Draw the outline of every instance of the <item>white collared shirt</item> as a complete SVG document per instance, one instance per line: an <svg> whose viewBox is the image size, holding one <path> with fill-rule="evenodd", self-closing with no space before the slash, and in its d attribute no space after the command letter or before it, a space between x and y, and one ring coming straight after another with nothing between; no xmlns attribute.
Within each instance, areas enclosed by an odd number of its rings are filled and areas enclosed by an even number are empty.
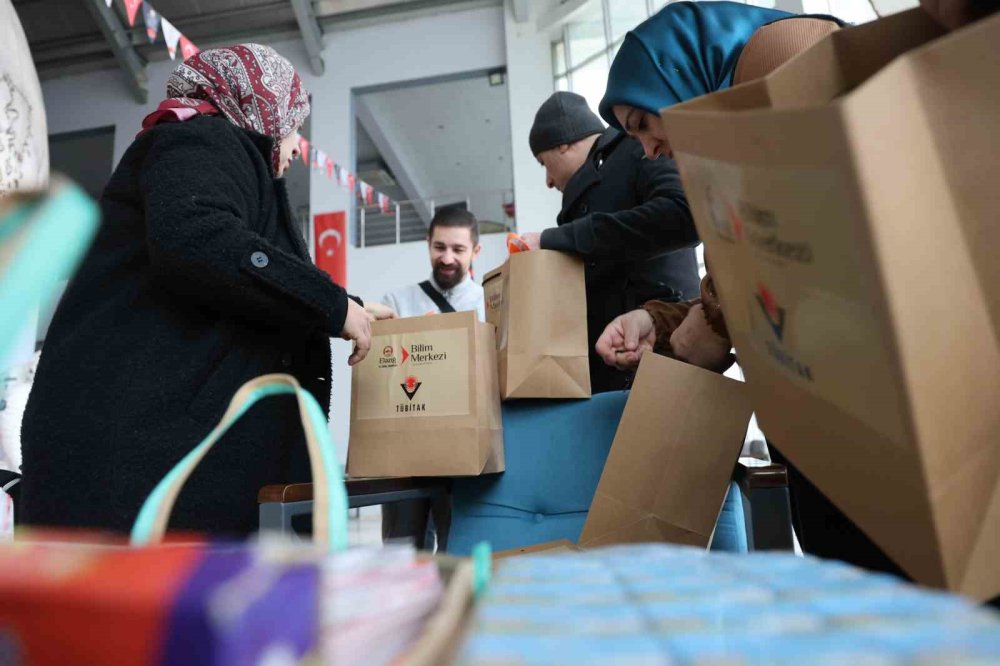
<svg viewBox="0 0 1000 666"><path fill-rule="evenodd" d="M441 311L417 283L387 293L380 301L390 307L401 317L420 316ZM465 279L453 288L448 290L441 289L432 276L430 280L431 285L449 302L456 311L476 311L479 321L485 321L484 289L466 274Z"/></svg>

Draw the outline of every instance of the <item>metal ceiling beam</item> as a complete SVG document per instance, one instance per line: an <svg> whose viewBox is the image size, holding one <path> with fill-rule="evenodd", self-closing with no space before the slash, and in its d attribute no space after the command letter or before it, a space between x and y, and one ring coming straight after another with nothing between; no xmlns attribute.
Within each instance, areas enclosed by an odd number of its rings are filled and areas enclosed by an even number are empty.
<svg viewBox="0 0 1000 666"><path fill-rule="evenodd" d="M148 97L148 83L143 62L132 45L129 32L111 7L108 7L104 0L84 0L87 6L105 37L117 61L129 87L138 102L142 104L146 104Z"/></svg>
<svg viewBox="0 0 1000 666"><path fill-rule="evenodd" d="M322 57L323 45L322 34L311 0L290 0L301 32L304 45L309 57L310 64L313 74L320 76L325 72L325 65Z"/></svg>

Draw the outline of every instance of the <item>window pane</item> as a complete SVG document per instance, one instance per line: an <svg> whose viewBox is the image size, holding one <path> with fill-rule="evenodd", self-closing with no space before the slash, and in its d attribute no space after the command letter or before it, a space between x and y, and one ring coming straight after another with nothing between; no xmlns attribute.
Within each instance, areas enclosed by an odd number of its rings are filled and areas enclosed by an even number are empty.
<svg viewBox="0 0 1000 666"><path fill-rule="evenodd" d="M606 90L608 71L607 58L600 57L587 65L573 72L572 79L572 91L585 97L590 107L594 112L598 114L598 105Z"/></svg>
<svg viewBox="0 0 1000 666"><path fill-rule="evenodd" d="M647 6L642 0L609 0L609 9L612 41L616 40L635 27L647 18Z"/></svg>
<svg viewBox="0 0 1000 666"><path fill-rule="evenodd" d="M553 66L554 74L558 76L564 74L566 71L565 44L561 41L553 43Z"/></svg>
<svg viewBox="0 0 1000 666"><path fill-rule="evenodd" d="M568 25L569 51L570 66L574 68L592 56L604 50L607 46L604 28L602 2L590 2L583 14Z"/></svg>
<svg viewBox="0 0 1000 666"><path fill-rule="evenodd" d="M568 80L566 76L562 76L555 79L555 86L557 91L569 91L569 85Z"/></svg>

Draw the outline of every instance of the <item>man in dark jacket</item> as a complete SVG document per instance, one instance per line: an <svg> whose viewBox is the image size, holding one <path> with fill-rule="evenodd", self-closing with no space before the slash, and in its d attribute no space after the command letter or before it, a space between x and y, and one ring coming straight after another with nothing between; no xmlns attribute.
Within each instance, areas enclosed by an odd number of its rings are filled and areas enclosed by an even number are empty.
<svg viewBox="0 0 1000 666"><path fill-rule="evenodd" d="M699 280L695 250L698 238L674 161L666 159L645 160L641 144L618 131L605 127L579 94L557 91L540 107L529 136L530 149L546 170L547 185L563 192L563 205L555 228L521 235L532 249L547 249L576 254L585 260L591 382L594 393L628 388L630 375L606 365L593 349L597 339L611 320L651 299L680 300L698 297Z"/></svg>

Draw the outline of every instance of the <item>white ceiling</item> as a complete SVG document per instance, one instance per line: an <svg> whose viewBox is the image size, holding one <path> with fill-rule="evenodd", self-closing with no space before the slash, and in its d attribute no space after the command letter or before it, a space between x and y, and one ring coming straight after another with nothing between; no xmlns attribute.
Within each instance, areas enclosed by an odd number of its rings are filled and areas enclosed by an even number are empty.
<svg viewBox="0 0 1000 666"><path fill-rule="evenodd" d="M485 73L473 77L368 93L361 96L378 125L392 138L392 148L409 171L410 179L420 191L406 193L412 198L427 198L445 194L462 194L475 191L512 189L511 142L507 84L491 86ZM396 173L396 179L404 183L408 179Z"/></svg>

